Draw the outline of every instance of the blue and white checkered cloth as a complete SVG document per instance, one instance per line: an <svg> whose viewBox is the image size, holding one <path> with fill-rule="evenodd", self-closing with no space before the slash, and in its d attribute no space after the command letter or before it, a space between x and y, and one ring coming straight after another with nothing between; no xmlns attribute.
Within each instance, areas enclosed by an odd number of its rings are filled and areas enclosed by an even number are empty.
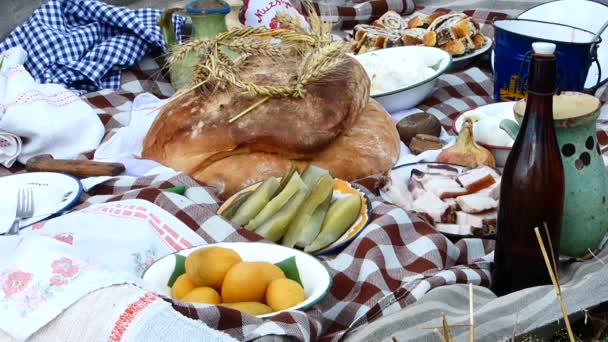
<svg viewBox="0 0 608 342"><path fill-rule="evenodd" d="M155 21L162 11L152 8L133 10L123 7L111 6L96 0L51 0L35 11L29 20L14 30L0 45L0 52L19 45L28 52L28 59L25 66L36 80L41 83L59 83L79 93L83 93L103 89L119 89L121 71L135 64L155 47L165 47L162 34ZM178 40L186 18L179 16L174 16L173 20Z"/></svg>

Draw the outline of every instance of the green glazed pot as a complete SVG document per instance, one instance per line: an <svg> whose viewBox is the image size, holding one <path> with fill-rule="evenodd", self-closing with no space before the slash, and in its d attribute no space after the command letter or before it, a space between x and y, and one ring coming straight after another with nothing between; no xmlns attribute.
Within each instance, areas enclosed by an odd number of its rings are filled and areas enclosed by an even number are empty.
<svg viewBox="0 0 608 342"><path fill-rule="evenodd" d="M560 95L554 96L554 121L563 164L565 180L565 195L563 216L561 230L560 253L567 256L579 257L597 249L608 232L608 177L597 139L596 132L596 122L601 104L598 99L590 95L574 92L565 92ZM519 127L513 120L503 120L500 127L513 137L517 136ZM518 123L522 122L525 110L525 100L520 100L514 107L514 115Z"/></svg>
<svg viewBox="0 0 608 342"><path fill-rule="evenodd" d="M179 47L173 27L172 20L172 15L177 12L183 12L191 18L192 22L192 39L209 38L214 38L219 34L227 31L225 19L226 15L230 12L230 7L228 3L222 0L197 0L189 3L185 8L179 5L172 5L168 7L159 18L157 22L161 29L169 51L171 51ZM194 68L201 58L195 52L191 52L181 61L171 65L170 74L173 87L178 90L191 83ZM234 56L231 51L225 51L232 57Z"/></svg>

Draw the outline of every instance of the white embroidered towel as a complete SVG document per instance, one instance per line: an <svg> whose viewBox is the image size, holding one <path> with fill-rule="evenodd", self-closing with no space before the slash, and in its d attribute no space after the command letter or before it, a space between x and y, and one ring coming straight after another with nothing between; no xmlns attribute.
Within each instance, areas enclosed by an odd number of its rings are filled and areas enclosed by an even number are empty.
<svg viewBox="0 0 608 342"><path fill-rule="evenodd" d="M22 63L27 59L27 53L22 49L18 47L6 51L0 57L2 64L0 68L0 130L8 132L20 137L23 143L21 152L17 158L19 162L24 163L32 157L42 154L50 154L57 159L75 159L79 154L94 150L99 144L104 134L103 124L91 107L71 91L58 84L38 84L24 67Z"/></svg>
<svg viewBox="0 0 608 342"><path fill-rule="evenodd" d="M0 302L3 308L0 312L0 329L17 339L24 340L54 319L67 308L92 291L112 285L128 283L144 285L140 277L146 268L161 257L189 247L204 244L204 240L183 223L164 210L148 201L132 199L95 205L50 220L37 223L23 230L19 236L0 238Z"/></svg>

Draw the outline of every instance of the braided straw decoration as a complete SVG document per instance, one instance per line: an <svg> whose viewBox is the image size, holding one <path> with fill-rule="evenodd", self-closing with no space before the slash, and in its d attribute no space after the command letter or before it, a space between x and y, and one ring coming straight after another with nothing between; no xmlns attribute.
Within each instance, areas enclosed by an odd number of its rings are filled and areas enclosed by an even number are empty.
<svg viewBox="0 0 608 342"><path fill-rule="evenodd" d="M276 29L272 30L266 27L245 27L227 32L221 33L212 39L193 39L173 50L168 60L171 65L178 63L194 52L202 59L195 67L193 71L193 82L186 92L198 89L204 91L234 87L254 96L271 97L304 97L306 93L305 87L310 84L324 79L337 67L346 62L344 44L330 43L330 36L331 26L321 20L310 3L303 1L310 20L311 28L308 33L293 17L281 14L279 18L285 29ZM257 55L269 57L281 56L287 47L306 55L298 69L297 82L294 86L263 86L241 80L238 74L238 65L221 48L225 48L246 55ZM281 45L273 44L272 39L277 39L281 41Z"/></svg>

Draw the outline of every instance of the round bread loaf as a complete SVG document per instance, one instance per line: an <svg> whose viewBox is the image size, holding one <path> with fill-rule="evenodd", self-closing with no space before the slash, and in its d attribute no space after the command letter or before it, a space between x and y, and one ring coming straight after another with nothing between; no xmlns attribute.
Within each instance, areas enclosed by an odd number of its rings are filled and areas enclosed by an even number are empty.
<svg viewBox="0 0 608 342"><path fill-rule="evenodd" d="M165 106L149 131L143 146L143 157L155 160L182 171L189 172L203 168L215 161L234 154L250 153L257 151L277 153L298 159L309 158L329 145L344 131L350 127L368 101L370 82L363 68L352 58L344 56L345 62L321 82L307 86L305 98L271 98L233 123L228 121L260 100L237 89L215 92L209 95L195 94L177 100ZM240 64L239 71L241 78L259 85L279 86L295 83L300 56L287 56L278 64L276 60L266 57L251 56Z"/></svg>
<svg viewBox="0 0 608 342"><path fill-rule="evenodd" d="M219 197L223 199L244 187L273 175L281 175L296 160L301 168L311 162L328 169L334 177L350 180L389 170L398 157L399 145L398 134L388 115L375 103L369 104L370 81L361 65L355 59L344 56L344 61L321 81L307 85L304 98L271 98L231 124L230 119L259 101L261 97L254 97L235 89L214 92L210 95L195 94L173 101L164 107L152 126L144 142L142 157L154 160L190 175L199 181L217 188ZM260 85L294 85L301 56L288 56L279 62L266 57L250 56L239 65L241 79Z"/></svg>
<svg viewBox="0 0 608 342"><path fill-rule="evenodd" d="M192 173L193 178L215 188L220 199L225 199L243 188L264 180L271 176L281 176L289 169L291 164L295 163L302 172L310 163L326 169L335 177L350 181L385 172L393 167L399 156L399 136L390 117L378 103L370 99L368 105L358 117L353 126L328 147L309 160L294 160L272 153L257 152L246 154L234 155L215 162L206 168Z"/></svg>

